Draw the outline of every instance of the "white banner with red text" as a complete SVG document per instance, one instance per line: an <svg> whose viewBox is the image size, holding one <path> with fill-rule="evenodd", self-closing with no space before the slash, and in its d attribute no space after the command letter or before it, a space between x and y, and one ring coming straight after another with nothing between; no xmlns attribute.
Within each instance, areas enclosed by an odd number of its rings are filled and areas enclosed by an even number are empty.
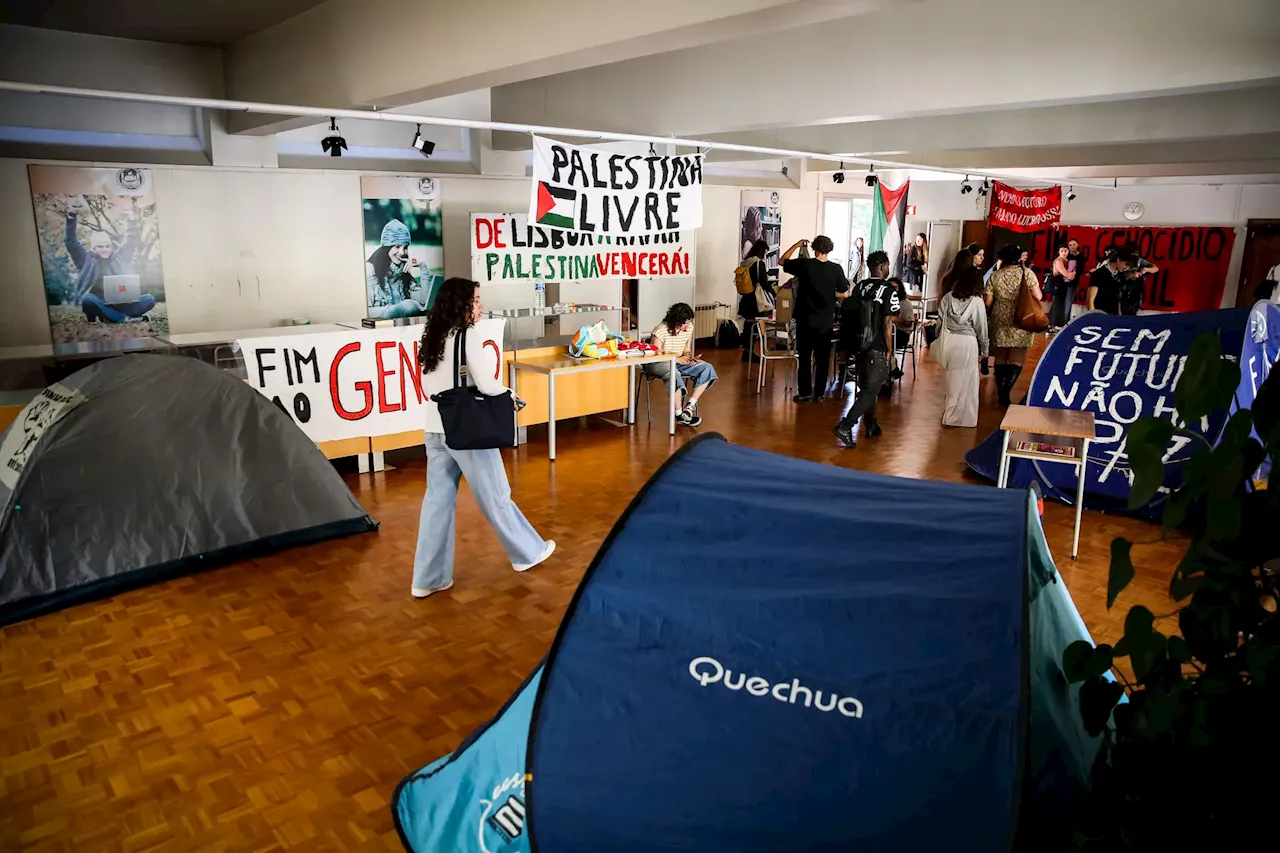
<svg viewBox="0 0 1280 853"><path fill-rule="evenodd" d="M425 325L413 325L238 340L249 383L281 409L316 443L350 438L394 434L423 429L425 396L418 356ZM505 321L497 318L478 321L469 334L480 334L501 353Z"/></svg>
<svg viewBox="0 0 1280 853"><path fill-rule="evenodd" d="M697 231L689 231L629 237L600 235L548 228L531 223L526 213L471 213L471 277L482 284L512 281L583 281L624 278L669 278L693 276Z"/></svg>

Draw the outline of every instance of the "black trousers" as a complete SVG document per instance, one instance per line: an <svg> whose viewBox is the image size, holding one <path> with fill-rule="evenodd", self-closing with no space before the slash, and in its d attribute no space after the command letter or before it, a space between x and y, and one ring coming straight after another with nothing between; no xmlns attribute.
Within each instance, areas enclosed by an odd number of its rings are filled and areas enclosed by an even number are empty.
<svg viewBox="0 0 1280 853"><path fill-rule="evenodd" d="M816 328L797 323L796 335L797 339L796 343L799 360L798 373L798 393L802 396L811 396L815 393L825 395L832 345L833 328Z"/></svg>
<svg viewBox="0 0 1280 853"><path fill-rule="evenodd" d="M1051 311L1050 324L1054 327L1063 327L1070 321L1071 309L1076 291L1074 283L1059 283L1055 289Z"/></svg>
<svg viewBox="0 0 1280 853"><path fill-rule="evenodd" d="M858 374L856 382L857 392L852 405L839 424L850 429L855 429L860 419L865 419L868 426L876 422L876 404L880 391L890 374L890 364L887 354L879 349L873 349L858 355L857 370Z"/></svg>

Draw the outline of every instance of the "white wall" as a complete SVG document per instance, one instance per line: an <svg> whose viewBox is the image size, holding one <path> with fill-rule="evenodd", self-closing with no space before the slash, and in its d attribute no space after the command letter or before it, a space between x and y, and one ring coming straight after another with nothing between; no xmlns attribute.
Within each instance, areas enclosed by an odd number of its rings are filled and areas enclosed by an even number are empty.
<svg viewBox="0 0 1280 853"><path fill-rule="evenodd" d="M171 330L175 333L268 327L304 317L314 322L353 321L366 315L359 173L316 170L161 166L153 168ZM28 161L0 158L0 292L0 347L48 343L50 337L27 172ZM718 301L737 306L731 273L737 262L741 188L712 186L704 190L704 226L699 233L695 284L687 279L652 288L653 300L640 299L648 313L661 313L670 294L702 304ZM471 212L503 212L528 208L529 178L437 176L442 186L444 255L447 275L470 276L469 219ZM815 235L818 193L808 190L781 190L784 244ZM484 299L492 308L532 305L532 282L486 286ZM581 287L561 298L619 305L620 289L616 282Z"/></svg>

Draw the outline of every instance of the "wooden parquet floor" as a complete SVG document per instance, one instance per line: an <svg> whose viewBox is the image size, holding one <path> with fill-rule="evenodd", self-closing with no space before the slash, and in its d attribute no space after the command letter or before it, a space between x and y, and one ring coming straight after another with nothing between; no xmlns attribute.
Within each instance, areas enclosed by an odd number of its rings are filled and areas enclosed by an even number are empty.
<svg viewBox="0 0 1280 853"><path fill-rule="evenodd" d="M457 585L448 593L417 601L408 595L425 463L416 453L394 461L397 469L374 475L345 474L350 486L382 527L378 533L298 549L189 576L0 629L0 850L240 851L400 849L388 807L400 778L448 751L500 707L545 652L581 575L622 508L673 449L695 433L685 428L672 440L661 417L650 427L616 428L594 418L561 424L558 462L547 462L545 434L506 456L514 497L538 530L560 544L552 561L526 574L513 573L471 496L464 491L458 507ZM962 455L999 423L991 378L984 379L982 420L977 430L941 428L942 382L938 366L921 363L919 377L879 410L885 436L843 452L829 433L841 404L794 406L776 380L758 397L734 353L708 353L723 377L703 403L704 426L746 445L832 464L917 478L967 479ZM1072 510L1050 504L1046 520L1049 541L1084 619L1100 641L1118 638L1127 606L1138 601L1164 613L1167 569L1143 569L1115 610L1104 608L1109 542L1116 534L1147 541L1159 535L1154 525L1086 512L1079 562L1069 561ZM1179 555L1176 545L1158 545L1138 554L1148 566L1170 565Z"/></svg>

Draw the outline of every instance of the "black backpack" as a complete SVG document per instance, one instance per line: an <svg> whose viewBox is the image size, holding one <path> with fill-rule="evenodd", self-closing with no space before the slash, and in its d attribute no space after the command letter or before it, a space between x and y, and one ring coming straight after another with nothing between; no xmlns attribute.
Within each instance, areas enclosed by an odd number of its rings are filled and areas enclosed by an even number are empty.
<svg viewBox="0 0 1280 853"><path fill-rule="evenodd" d="M734 349L739 348L742 344L741 336L735 323L731 320L727 319L722 319L719 324L715 336L715 347L719 349Z"/></svg>
<svg viewBox="0 0 1280 853"><path fill-rule="evenodd" d="M876 279L868 279L853 288L849 296L844 301L841 311L841 340L846 352L857 355L879 346L878 330L884 327L885 309L876 296L880 288L890 288L889 283Z"/></svg>

